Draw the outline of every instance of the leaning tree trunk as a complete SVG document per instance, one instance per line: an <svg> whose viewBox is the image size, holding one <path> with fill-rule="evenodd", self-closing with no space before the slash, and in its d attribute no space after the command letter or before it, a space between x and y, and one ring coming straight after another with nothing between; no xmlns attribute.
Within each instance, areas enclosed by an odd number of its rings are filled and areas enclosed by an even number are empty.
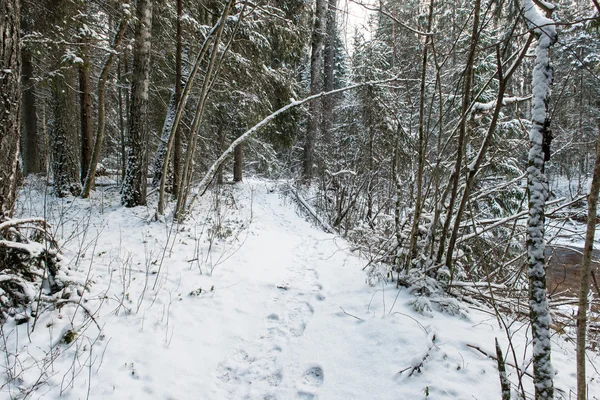
<svg viewBox="0 0 600 400"><path fill-rule="evenodd" d="M114 39L112 49L114 51L109 54L98 80L97 92L98 102L98 115L96 137L87 172L82 193L83 198L89 197L91 189L95 182L95 177L103 142L105 127L105 91L106 85L115 56L115 52L120 45L129 21L131 17L128 7L124 7L124 13L117 33ZM121 129L121 138L122 146L124 147L123 119L121 87L119 87L119 113ZM126 153L123 148L122 154ZM120 76L120 65L119 67L119 78ZM123 159L123 165L125 164Z"/></svg>
<svg viewBox="0 0 600 400"><path fill-rule="evenodd" d="M0 220L11 214L16 196L20 125L20 98L21 94L20 81L21 68L20 63L20 2L16 0L0 0L0 26L2 31L0 37L0 180Z"/></svg>
<svg viewBox="0 0 600 400"><path fill-rule="evenodd" d="M152 11L152 0L138 0L136 14L137 19L136 25L131 103L129 126L129 148L127 160L127 165L121 200L123 205L130 207L146 204L148 151L147 113L149 92L149 81Z"/></svg>
<svg viewBox="0 0 600 400"><path fill-rule="evenodd" d="M527 226L527 243L529 286L529 304L533 343L533 358L535 399L553 399L554 390L553 381L553 370L551 362L551 337L550 326L551 320L546 288L546 271L544 255L544 213L548 192L548 184L544 171L545 161L549 161L549 143L551 139L550 122L547 110L547 106L552 80L552 70L549 63L549 49L557 40L556 28L552 20L541 15L532 0L523 0L523 9L528 25L538 37L538 44L534 63L532 92L533 92L532 122L529 134L530 146L527 171L529 211Z"/></svg>
<svg viewBox="0 0 600 400"><path fill-rule="evenodd" d="M590 286L590 266L597 220L597 210L598 196L600 188L600 120L599 123L599 137L596 145L597 149L591 188L587 198L588 204L588 211L587 230L581 270L579 300L577 318L577 396L578 400L586 400L586 341L587 319L588 297Z"/></svg>
<svg viewBox="0 0 600 400"><path fill-rule="evenodd" d="M440 236L440 240L436 262L441 263L445 248L445 243L450 227L455 203L458 196L458 193L463 157L466 145L465 141L467 136L467 121L472 99L472 94L474 71L474 64L478 41L479 41L479 23L481 0L476 0L474 4L473 17L474 15L473 25L471 33L471 41L463 81L463 89L461 109L461 118L459 124L459 129L456 160L450 181L451 189L450 197L443 228ZM450 254L450 261L452 256L453 246L446 251ZM447 258L446 263L450 263ZM451 246L455 245L451 242Z"/></svg>
<svg viewBox="0 0 600 400"><path fill-rule="evenodd" d="M325 32L325 25L327 6L327 0L316 0L316 5L314 25L312 37L311 72L310 95L315 95L321 91L321 81L323 58L323 48ZM315 144L319 129L321 112L321 101L313 101L309 105L307 129L304 147L303 162L303 178L307 183L313 178L314 150Z"/></svg>

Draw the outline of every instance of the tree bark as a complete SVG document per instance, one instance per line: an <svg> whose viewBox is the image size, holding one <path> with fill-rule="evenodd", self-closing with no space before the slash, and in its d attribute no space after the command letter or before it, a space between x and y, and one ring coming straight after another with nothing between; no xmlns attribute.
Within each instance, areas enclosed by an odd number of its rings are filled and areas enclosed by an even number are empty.
<svg viewBox="0 0 600 400"><path fill-rule="evenodd" d="M234 149L234 171L233 169L234 174L233 178L234 182L241 182L243 178L243 144L238 144Z"/></svg>
<svg viewBox="0 0 600 400"><path fill-rule="evenodd" d="M82 56L83 62L78 66L80 98L80 103L81 145L81 181L83 185L87 176L89 167L92 157L93 144L92 97L92 92L90 80L90 66L89 47L85 44L82 48Z"/></svg>
<svg viewBox="0 0 600 400"><path fill-rule="evenodd" d="M52 80L51 89L53 100L52 108L54 123L51 133L52 143L52 168L55 194L60 197L70 194L79 196L81 189L79 163L78 135L77 98L75 90L77 80L75 67L68 65L64 66L59 62L56 69L61 69L61 76L55 75Z"/></svg>
<svg viewBox="0 0 600 400"><path fill-rule="evenodd" d="M594 239L597 220L597 210L598 196L600 189L600 119L598 125L599 136L596 146L597 149L592 181L590 191L587 197L588 207L587 229L580 278L580 286L577 321L577 400L586 400L586 391L587 387L586 376L586 340L587 320L588 296L590 288L590 270Z"/></svg>
<svg viewBox="0 0 600 400"><path fill-rule="evenodd" d="M329 0L328 5L326 23L326 35L324 47L324 74L323 91L328 92L334 89L335 45L337 0ZM323 139L328 143L331 139L331 132L333 125L333 111L335 98L332 96L324 96L322 103L323 110L321 130Z"/></svg>
<svg viewBox="0 0 600 400"><path fill-rule="evenodd" d="M316 4L314 26L312 36L311 71L310 96L315 95L321 91L321 78L323 66L323 47L325 32L325 23L327 8L327 0L316 0ZM303 162L303 180L308 183L312 180L314 174L313 167L314 162L315 142L319 133L319 127L321 119L321 101L309 103L308 120L304 147Z"/></svg>
<svg viewBox="0 0 600 400"><path fill-rule="evenodd" d="M41 173L43 169L39 149L38 128L35 86L34 80L32 79L33 75L32 55L30 51L22 49L21 53L22 71L22 115L23 121L22 146L23 172L25 176L32 173Z"/></svg>
<svg viewBox="0 0 600 400"><path fill-rule="evenodd" d="M127 208L146 204L147 185L148 139L147 114L149 93L149 82L152 12L152 0L138 0L136 14L137 19L136 25L134 55L129 126L129 146L126 171L121 201Z"/></svg>
<svg viewBox="0 0 600 400"><path fill-rule="evenodd" d="M0 38L0 155L0 204L0 218L11 215L16 197L18 158L19 149L21 93L20 80L21 75L20 54L20 2L16 0L0 0L0 27L1 31Z"/></svg>
<svg viewBox="0 0 600 400"><path fill-rule="evenodd" d="M181 22L182 16L182 0L177 0L177 21L176 70L175 92L176 102L175 110L176 110L182 95L182 85L183 81L182 70L182 26ZM172 193L176 196L179 190L181 176L181 163L182 149L181 130L179 126L176 127L175 132L173 155L173 188Z"/></svg>

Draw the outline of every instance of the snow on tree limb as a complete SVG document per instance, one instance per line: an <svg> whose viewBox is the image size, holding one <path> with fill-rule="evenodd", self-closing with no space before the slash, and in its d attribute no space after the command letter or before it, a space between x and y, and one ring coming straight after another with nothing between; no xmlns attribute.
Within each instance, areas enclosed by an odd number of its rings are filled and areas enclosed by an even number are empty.
<svg viewBox="0 0 600 400"><path fill-rule="evenodd" d="M301 100L290 99L290 103L282 107L271 114L245 132L236 139L231 144L212 165L197 186L198 192L189 203L188 208L192 205L198 195L202 195L212 180L219 167L234 150L236 146L244 142L273 120L279 115L284 113L289 110L296 107L322 97L335 94L365 86L381 84L400 80L397 76L387 79L354 84L343 88L337 89L327 92L322 92L305 98Z"/></svg>

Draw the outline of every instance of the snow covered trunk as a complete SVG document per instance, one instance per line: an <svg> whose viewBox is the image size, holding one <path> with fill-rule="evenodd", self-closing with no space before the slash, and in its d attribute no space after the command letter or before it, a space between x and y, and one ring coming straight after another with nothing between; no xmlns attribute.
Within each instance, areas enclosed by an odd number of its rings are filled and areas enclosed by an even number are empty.
<svg viewBox="0 0 600 400"><path fill-rule="evenodd" d="M533 99L531 128L529 134L530 146L527 171L529 208L527 238L529 289L530 296L529 301L533 340L533 359L535 394L535 399L552 399L554 394L553 377L553 370L551 362L551 345L550 318L546 287L546 269L544 255L544 213L548 192L548 185L544 170L544 164L549 158L548 145L551 133L549 129L550 122L547 111L547 106L552 80L552 71L549 61L549 49L557 40L556 30L552 20L543 16L531 0L523 0L523 11L529 27L538 38L533 74Z"/></svg>
<svg viewBox="0 0 600 400"><path fill-rule="evenodd" d="M160 185L162 174L163 166L167 149L168 142L170 137L176 113L177 109L177 96L174 90L171 95L171 96L162 130L161 137L155 156L153 165L154 167L154 174L152 180L152 186L156 188Z"/></svg>
<svg viewBox="0 0 600 400"><path fill-rule="evenodd" d="M0 36L0 174L0 221L6 215L11 213L16 196L18 151L19 151L20 109L21 100L20 77L21 70L20 61L20 41L19 37L20 7L18 0L0 0L0 13L2 34Z"/></svg>
<svg viewBox="0 0 600 400"><path fill-rule="evenodd" d="M69 65L69 61L63 62L57 59L56 69L61 71L61 74L52 77L51 91L53 100L52 105L53 124L51 129L52 147L52 168L54 187L54 193L61 198L68 195L79 195L81 191L79 162L78 113L77 94L75 90L77 82L77 76L76 67Z"/></svg>
<svg viewBox="0 0 600 400"><path fill-rule="evenodd" d="M131 107L129 125L129 147L126 171L121 200L126 207L132 207L146 204L147 182L148 144L147 112L148 104L151 37L152 11L152 0L138 0L136 14L137 19L136 26L132 84Z"/></svg>

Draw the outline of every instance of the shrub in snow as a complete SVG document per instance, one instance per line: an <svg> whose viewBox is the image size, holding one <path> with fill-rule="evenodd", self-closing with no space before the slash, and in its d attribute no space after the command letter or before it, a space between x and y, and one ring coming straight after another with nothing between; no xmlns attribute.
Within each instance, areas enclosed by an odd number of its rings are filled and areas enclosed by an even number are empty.
<svg viewBox="0 0 600 400"><path fill-rule="evenodd" d="M70 283L76 280L73 272L62 267L61 258L58 248L49 230L49 225L42 219L33 218L29 219L17 219L1 218L0 223L0 322L4 322L10 318L14 318L17 323L25 323L43 311L45 304L68 301L73 295L81 295L79 290L71 291Z"/></svg>

